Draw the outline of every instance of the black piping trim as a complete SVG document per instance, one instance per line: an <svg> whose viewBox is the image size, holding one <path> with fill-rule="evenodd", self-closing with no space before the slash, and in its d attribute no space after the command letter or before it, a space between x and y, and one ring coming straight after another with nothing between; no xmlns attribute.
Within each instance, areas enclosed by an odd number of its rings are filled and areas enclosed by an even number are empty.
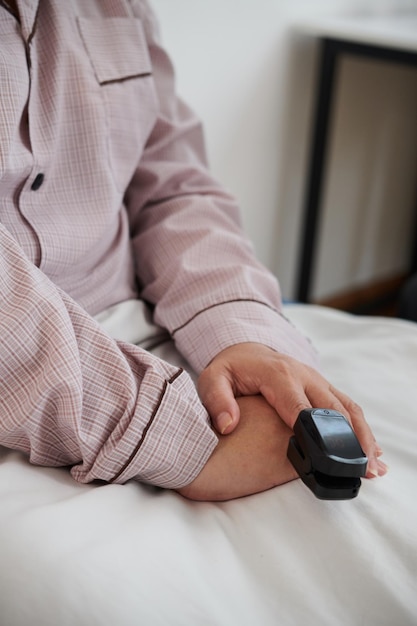
<svg viewBox="0 0 417 626"><path fill-rule="evenodd" d="M152 72L148 71L145 72L129 75L124 76L120 78L104 80L98 82L101 86L106 85L114 83L122 83L136 78L140 78L150 76L152 75Z"/></svg>
<svg viewBox="0 0 417 626"><path fill-rule="evenodd" d="M39 0L38 5L36 10L36 14L35 16L32 30L28 38L27 45L29 46L35 34L37 26L39 10L40 6L40 2Z"/></svg>
<svg viewBox="0 0 417 626"><path fill-rule="evenodd" d="M4 9L8 11L11 16L14 17L20 24L20 17L18 13L19 12L15 13L11 7L1 0L0 0L0 4Z"/></svg>
<svg viewBox="0 0 417 626"><path fill-rule="evenodd" d="M238 298L218 303L211 305L194 314L191 318L180 326L173 330L171 334L173 336L179 331L185 327L201 314L213 308L227 304L231 303L242 302L250 302L258 304L265 306L279 315L279 312L275 308L268 304L262 301L256 299L244 298Z"/></svg>
<svg viewBox="0 0 417 626"><path fill-rule="evenodd" d="M183 368L179 368L179 369L169 380L165 380L157 402L149 420L143 431L140 439L126 462L113 478L109 481L114 484L117 480L131 463L137 454L139 450L144 442L146 435L150 428L162 403L164 396L169 385L173 383L183 372Z"/></svg>

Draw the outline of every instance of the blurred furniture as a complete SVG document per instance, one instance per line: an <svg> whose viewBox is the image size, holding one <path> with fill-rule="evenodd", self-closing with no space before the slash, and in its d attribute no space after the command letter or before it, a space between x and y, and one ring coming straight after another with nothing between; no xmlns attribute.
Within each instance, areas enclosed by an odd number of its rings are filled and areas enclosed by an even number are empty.
<svg viewBox="0 0 417 626"><path fill-rule="evenodd" d="M321 213L322 194L324 183L324 175L329 144L332 111L341 57L348 55L417 67L417 14L409 15L398 14L381 17L369 16L312 19L301 25L301 30L318 38L320 45L320 58L317 81L315 117L313 125L305 193L303 221L296 292L296 297L301 303L310 301ZM410 261L410 273L417 271L417 231Z"/></svg>
<svg viewBox="0 0 417 626"><path fill-rule="evenodd" d="M417 272L407 280L400 293L398 311L398 316L401 318L412 321L417 322Z"/></svg>

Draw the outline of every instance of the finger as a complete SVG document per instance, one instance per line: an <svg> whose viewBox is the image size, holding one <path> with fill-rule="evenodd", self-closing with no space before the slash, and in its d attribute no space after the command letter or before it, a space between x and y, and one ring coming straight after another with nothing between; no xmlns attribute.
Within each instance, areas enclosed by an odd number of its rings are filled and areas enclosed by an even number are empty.
<svg viewBox="0 0 417 626"><path fill-rule="evenodd" d="M263 363L257 369L257 374L259 382L255 393L260 393L275 410L283 421L292 429L300 412L304 409L312 408L312 404L306 394L304 381L297 368L301 368L304 375L304 366L290 362L289 364L287 360L281 359L274 362L272 366L267 363Z"/></svg>
<svg viewBox="0 0 417 626"><path fill-rule="evenodd" d="M267 400L277 411L285 422L292 428L301 410L312 407L332 409L344 414L350 422L350 417L345 405L344 398L339 398L329 383L316 371L306 367L285 371L286 363L279 362L281 371L276 369L274 378L267 381L267 384L262 386L261 392Z"/></svg>
<svg viewBox="0 0 417 626"><path fill-rule="evenodd" d="M319 406L329 408L338 411L344 415L351 425L368 460L366 477L373 478L386 472L378 461L378 456L381 456L382 452L381 448L377 445L371 429L366 420L362 408L347 395L331 385L317 384L317 381L312 381L316 384L310 386L307 390L307 395L314 406Z"/></svg>
<svg viewBox="0 0 417 626"><path fill-rule="evenodd" d="M313 407L303 388L296 385L290 386L289 384L282 388L277 388L265 387L260 390L262 394L270 405L274 408L282 420L292 429L301 411Z"/></svg>
<svg viewBox="0 0 417 626"><path fill-rule="evenodd" d="M377 443L370 427L366 420L361 407L351 400L347 395L340 391L333 388L333 390L344 406L346 410L348 418L368 459L368 464L366 478L373 478L386 473L385 464L378 460L378 456L381 456L382 452L381 448Z"/></svg>
<svg viewBox="0 0 417 626"><path fill-rule="evenodd" d="M213 426L220 434L225 435L231 433L236 427L240 418L240 410L235 398L233 388L230 380L224 375L213 376L210 372L206 371L200 375L198 382L198 389L201 401L209 413Z"/></svg>
<svg viewBox="0 0 417 626"><path fill-rule="evenodd" d="M378 457L382 456L383 452L383 451L378 444L377 442L376 445L376 453L377 457Z"/></svg>
<svg viewBox="0 0 417 626"><path fill-rule="evenodd" d="M378 460L378 475L381 476L385 475L389 470L389 469L388 465L387 465L379 459Z"/></svg>
<svg viewBox="0 0 417 626"><path fill-rule="evenodd" d="M338 412L344 415L352 427L352 420L345 404L341 399L339 399L332 387L327 384L323 385L316 385L312 388L307 388L307 395L313 407L330 409Z"/></svg>

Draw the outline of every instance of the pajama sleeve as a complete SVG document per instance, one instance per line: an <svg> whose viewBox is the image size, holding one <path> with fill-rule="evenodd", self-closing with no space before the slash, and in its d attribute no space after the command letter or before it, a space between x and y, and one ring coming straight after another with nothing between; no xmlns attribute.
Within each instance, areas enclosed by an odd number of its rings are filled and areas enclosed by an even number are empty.
<svg viewBox="0 0 417 626"><path fill-rule="evenodd" d="M218 442L209 425L208 417L197 396L193 383L185 372L164 362L135 346L113 341L90 316L31 263L8 232L0 224L0 444L27 453L34 464L53 466L71 466L72 475L80 482L99 480L122 483L132 478L169 488L179 488L192 481L201 470Z"/></svg>
<svg viewBox="0 0 417 626"><path fill-rule="evenodd" d="M282 316L280 291L276 278L256 259L251 243L242 231L238 207L235 200L210 176L207 166L201 124L195 115L176 95L173 67L161 44L155 19L146 2L132 2L137 15L142 21L149 49L158 104L157 120L125 197L129 214L137 274L143 298L155 306L155 321L170 331L179 350L199 373L222 349L241 342L258 342L317 367L316 353L309 341ZM227 97L227 94L213 94L213 97Z"/></svg>

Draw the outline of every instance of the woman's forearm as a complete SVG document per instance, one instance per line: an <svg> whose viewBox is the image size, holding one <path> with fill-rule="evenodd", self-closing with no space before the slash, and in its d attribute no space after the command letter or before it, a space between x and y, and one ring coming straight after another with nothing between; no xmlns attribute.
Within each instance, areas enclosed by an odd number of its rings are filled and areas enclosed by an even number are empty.
<svg viewBox="0 0 417 626"><path fill-rule="evenodd" d="M297 474L289 462L286 453L291 430L285 425L276 412L261 396L246 396L238 399L241 415L239 425L231 434L219 437L219 443L201 472L192 483L179 490L182 495L192 500L217 501L232 499L267 490L296 478Z"/></svg>

